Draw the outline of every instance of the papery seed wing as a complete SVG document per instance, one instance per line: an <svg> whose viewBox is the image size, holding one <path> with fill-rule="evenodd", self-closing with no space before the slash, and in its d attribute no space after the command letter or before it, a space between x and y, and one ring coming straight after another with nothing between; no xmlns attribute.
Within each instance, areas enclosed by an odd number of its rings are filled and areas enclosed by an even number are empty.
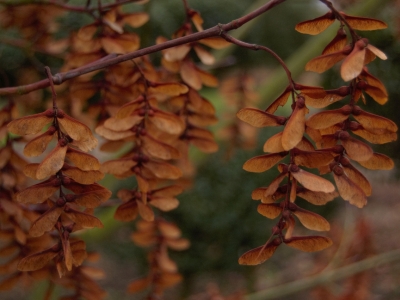
<svg viewBox="0 0 400 300"><path fill-rule="evenodd" d="M306 121L306 125L315 129L322 129L327 128L348 119L348 115L343 113L341 109L337 109L335 110L331 110L318 113L313 115Z"/></svg>
<svg viewBox="0 0 400 300"><path fill-rule="evenodd" d="M243 166L243 169L249 172L253 172L258 173L263 172L269 169L285 157L286 157L287 153L288 152L282 152L278 153L275 153L258 156L252 158L246 161Z"/></svg>
<svg viewBox="0 0 400 300"><path fill-rule="evenodd" d="M213 55L202 47L198 45L196 45L195 44L194 49L201 62L206 65L211 65L215 63L215 59Z"/></svg>
<svg viewBox="0 0 400 300"><path fill-rule="evenodd" d="M176 82L170 82L166 83L152 83L150 87L149 88L149 92L152 93L156 93L171 96L179 96L177 95L188 93L189 89L186 85Z"/></svg>
<svg viewBox="0 0 400 300"><path fill-rule="evenodd" d="M108 161L104 163L103 164L100 169L101 172L116 175L120 175L128 171L132 168L137 165L137 162L132 160L131 158L122 158L124 159L119 159Z"/></svg>
<svg viewBox="0 0 400 300"><path fill-rule="evenodd" d="M350 204L354 205L360 208L361 208L366 205L367 201L367 198L364 192L352 181L344 174L340 176L334 173L334 179L338 190L341 197L345 200L350 202Z"/></svg>
<svg viewBox="0 0 400 300"><path fill-rule="evenodd" d="M59 143L45 158L39 165L36 173L36 177L39 181L49 176L54 175L61 169L64 164L64 161L65 157L68 147L65 145L63 146Z"/></svg>
<svg viewBox="0 0 400 300"><path fill-rule="evenodd" d="M354 138L350 137L348 138L340 141L345 149L348 156L352 159L356 161L363 161L367 160L371 158L373 154L373 152L372 148L368 145Z"/></svg>
<svg viewBox="0 0 400 300"><path fill-rule="evenodd" d="M143 164L145 168L151 171L156 177L164 179L176 179L182 176L182 171L177 167L167 163L163 162L150 161L148 162Z"/></svg>
<svg viewBox="0 0 400 300"><path fill-rule="evenodd" d="M51 196L58 190L60 185L58 184L56 179L53 179L53 180L38 184L29 187L21 191L16 194L16 198L18 202L26 204L35 204L44 202L45 200Z"/></svg>
<svg viewBox="0 0 400 300"><path fill-rule="evenodd" d="M49 113L46 111L41 113L20 118L12 121L7 124L7 127L10 132L19 135L26 135L35 134L39 132L48 124L53 121L53 117L48 117Z"/></svg>
<svg viewBox="0 0 400 300"><path fill-rule="evenodd" d="M296 25L295 29L299 32L305 34L316 35L322 32L328 28L335 20L335 18L332 12L329 12L324 15L314 19L305 21L300 23Z"/></svg>
<svg viewBox="0 0 400 300"><path fill-rule="evenodd" d="M372 157L366 161L362 161L358 162L359 164L368 169L375 170L390 170L394 168L394 163L392 159L387 156L383 154L377 153L373 153Z"/></svg>
<svg viewBox="0 0 400 300"><path fill-rule="evenodd" d="M329 231L330 229L330 225L328 221L326 219L319 215L315 213L299 208L297 210L293 212L302 224L302 225L308 229L318 231Z"/></svg>
<svg viewBox="0 0 400 300"><path fill-rule="evenodd" d="M315 205L324 205L328 202L339 196L339 195L336 191L329 193L319 192L315 192L304 188L297 192L298 196L302 198Z"/></svg>
<svg viewBox="0 0 400 300"><path fill-rule="evenodd" d="M70 207L65 207L64 212L68 218L79 226L83 228L92 228L96 227L98 228L102 228L104 227L100 220L92 215L75 210Z"/></svg>
<svg viewBox="0 0 400 300"><path fill-rule="evenodd" d="M346 33L343 28L342 28L338 30L337 34L333 40L325 47L322 53L322 55L337 52L343 49L347 43L347 38Z"/></svg>
<svg viewBox="0 0 400 300"><path fill-rule="evenodd" d="M237 113L237 117L241 120L255 127L278 126L282 125L285 123L286 119L282 117L278 117L269 113L253 108L243 108Z"/></svg>
<svg viewBox="0 0 400 300"><path fill-rule="evenodd" d="M305 69L307 71L313 71L318 73L322 73L333 67L335 64L342 60L346 57L346 54L344 54L342 49L342 51L330 53L316 57L311 60L306 64Z"/></svg>
<svg viewBox="0 0 400 300"><path fill-rule="evenodd" d="M308 168L316 168L327 165L331 162L334 158L330 152L320 151L302 151L300 152L295 154L294 159L295 164L304 166Z"/></svg>
<svg viewBox="0 0 400 300"><path fill-rule="evenodd" d="M334 191L335 189L332 183L325 179L321 177L305 171L301 169L300 168L298 172L291 172L292 176L301 184L306 188L312 191L330 193Z"/></svg>
<svg viewBox="0 0 400 300"><path fill-rule="evenodd" d="M177 185L171 185L165 187L153 190L152 191L152 195L154 196L169 197L173 197L178 195L182 193L183 192L183 188L181 186Z"/></svg>
<svg viewBox="0 0 400 300"><path fill-rule="evenodd" d="M154 221L154 213L152 209L147 205L142 203L141 201L137 201L137 205L139 213L142 218L147 221Z"/></svg>
<svg viewBox="0 0 400 300"><path fill-rule="evenodd" d="M131 115L124 118L118 118L114 117L108 118L104 123L102 128L101 126L97 127L101 129L96 129L96 133L97 133L109 139L110 134L114 131L115 131L119 138L124 137L122 138L129 136L126 132L136 125L140 123L141 120L143 120L143 116L140 116L136 114L132 115ZM115 140L115 138L112 139Z"/></svg>
<svg viewBox="0 0 400 300"><path fill-rule="evenodd" d="M274 114L280 105L281 106L283 107L286 104L289 97L292 91L291 91L290 87L287 87L281 95L270 104L266 110L266 112L270 114Z"/></svg>
<svg viewBox="0 0 400 300"><path fill-rule="evenodd" d="M77 182L83 184L91 184L101 180L104 176L105 175L101 172L97 170L83 171L80 169L76 167L72 167L70 166L66 167L64 166L62 170L63 170L63 174L73 179Z"/></svg>
<svg viewBox="0 0 400 300"><path fill-rule="evenodd" d="M126 222L132 221L137 218L138 212L138 207L135 199L131 201L127 202L120 205L115 212L114 217L115 220Z"/></svg>
<svg viewBox="0 0 400 300"><path fill-rule="evenodd" d="M270 258L276 250L278 246L274 244L270 243L269 244L265 246L261 246L246 252L240 257L238 261L240 265L257 265L262 263Z"/></svg>
<svg viewBox="0 0 400 300"><path fill-rule="evenodd" d="M274 219L280 215L282 211L282 209L278 203L264 204L262 203L258 205L257 210L260 214L270 219Z"/></svg>
<svg viewBox="0 0 400 300"><path fill-rule="evenodd" d="M150 278L144 277L146 278L141 278L134 281L128 284L127 291L129 293L136 293L141 291L147 288L151 283L151 282Z"/></svg>
<svg viewBox="0 0 400 300"><path fill-rule="evenodd" d="M307 109L305 106L300 109L297 105L293 112L291 116L287 122L283 131L282 138L282 145L284 149L288 151L296 146L301 140L305 131L305 116Z"/></svg>
<svg viewBox="0 0 400 300"><path fill-rule="evenodd" d="M305 236L303 237L293 237L289 239L284 241L286 245L299 250L307 252L312 252L324 250L333 244L332 240L326 237L318 236Z"/></svg>
<svg viewBox="0 0 400 300"><path fill-rule="evenodd" d="M74 199L74 203L89 208L94 208L100 205L109 199L112 193L107 189L103 188L105 189L93 190L95 191L90 191L75 195Z"/></svg>
<svg viewBox="0 0 400 300"><path fill-rule="evenodd" d="M97 170L101 169L100 168L100 164L98 160L98 159L91 155L72 148L68 148L66 155L66 156L70 161L74 163L75 166L84 171Z"/></svg>
<svg viewBox="0 0 400 300"><path fill-rule="evenodd" d="M285 151L285 150L282 145L282 136L283 132L279 132L268 139L265 143L263 147L263 151L265 152L272 153L276 153Z"/></svg>
<svg viewBox="0 0 400 300"><path fill-rule="evenodd" d="M351 53L346 57L341 66L341 76L344 81L349 81L359 76L364 66L365 62L365 57L366 53L365 47L363 48L357 47L357 43L356 45Z"/></svg>
<svg viewBox="0 0 400 300"><path fill-rule="evenodd" d="M263 197L267 197L274 195L279 187L280 184L283 180L286 177L287 173L282 173L276 177L270 184L266 189L263 195ZM263 203L263 199L261 199L262 201Z"/></svg>
<svg viewBox="0 0 400 300"><path fill-rule="evenodd" d="M372 193L372 189L371 185L365 176L353 166L350 164L348 165L342 165L343 168L346 174L349 178L351 180L359 187L362 189L366 196L370 196Z"/></svg>
<svg viewBox="0 0 400 300"><path fill-rule="evenodd" d="M43 214L34 222L33 222L29 231L29 234L34 237L38 237L42 235L46 232L52 230L63 210L63 207L54 206L48 210Z"/></svg>
<svg viewBox="0 0 400 300"><path fill-rule="evenodd" d="M169 211L174 209L179 206L179 202L176 198L160 197L154 198L154 197L149 201L150 205L151 205L163 211Z"/></svg>
<svg viewBox="0 0 400 300"><path fill-rule="evenodd" d="M32 157L37 156L43 153L53 138L55 133L56 132L55 127L52 126L44 133L30 141L25 145L24 150L23 152L25 156Z"/></svg>
<svg viewBox="0 0 400 300"><path fill-rule="evenodd" d="M87 126L80 122L72 118L64 113L63 115L57 117L58 122L62 125L62 127L65 131L72 139L77 141L84 145L84 149L80 150L86 151L93 150L97 145L97 139L93 135L91 131Z"/></svg>
<svg viewBox="0 0 400 300"><path fill-rule="evenodd" d="M18 266L18 270L23 271L34 271L42 268L51 260L58 255L58 249L57 251L53 249L53 247L40 252L36 253L27 256L19 261Z"/></svg>
<svg viewBox="0 0 400 300"><path fill-rule="evenodd" d="M144 142L143 146L146 151L151 155L157 158L159 158L165 160L175 159L179 158L180 154L178 150L175 148L161 141L156 139L149 135L144 135L146 136L142 136L142 141Z"/></svg>
<svg viewBox="0 0 400 300"><path fill-rule="evenodd" d="M164 112L160 111L155 111L153 116L149 118L152 123L159 129L170 134L175 135L179 134L183 131L184 125L182 121L178 116Z"/></svg>
<svg viewBox="0 0 400 300"><path fill-rule="evenodd" d="M180 71L180 75L181 75L183 81L192 88L196 90L200 90L202 86L202 81L199 74L196 69L191 62L183 61L181 65Z"/></svg>
<svg viewBox="0 0 400 300"><path fill-rule="evenodd" d="M363 17L353 16L348 15L343 13L341 13L352 28L356 30L362 30L367 31L374 30L378 30L387 28L387 24L384 22L376 19Z"/></svg>
<svg viewBox="0 0 400 300"><path fill-rule="evenodd" d="M392 121L386 118L370 113L361 110L354 114L353 113L354 118L366 129L385 129L391 132L397 132L398 128L396 124Z"/></svg>

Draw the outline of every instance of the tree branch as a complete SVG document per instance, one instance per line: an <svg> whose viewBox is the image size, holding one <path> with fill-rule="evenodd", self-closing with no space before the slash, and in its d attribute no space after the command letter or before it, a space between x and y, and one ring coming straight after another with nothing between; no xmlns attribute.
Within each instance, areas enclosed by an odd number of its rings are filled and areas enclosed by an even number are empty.
<svg viewBox="0 0 400 300"><path fill-rule="evenodd" d="M156 45L148 47L129 53L105 60L99 60L68 72L58 73L53 76L53 80L54 84L58 85L70 79L98 70L112 66L126 61L177 46L201 40L201 39L220 36L222 32L227 32L238 28L244 24L264 13L286 0L271 0L271 1L252 12L238 19L231 21L230 23L217 25L201 32L197 32L183 37L178 38ZM21 86L4 88L0 88L0 96L18 94L25 94L40 89L48 87L50 83L49 79L45 79L31 84Z"/></svg>

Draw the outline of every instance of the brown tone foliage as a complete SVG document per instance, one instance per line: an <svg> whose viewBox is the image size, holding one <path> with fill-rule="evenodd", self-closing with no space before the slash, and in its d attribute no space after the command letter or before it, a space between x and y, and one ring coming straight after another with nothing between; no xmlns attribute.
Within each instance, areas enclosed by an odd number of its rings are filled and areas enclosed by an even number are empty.
<svg viewBox="0 0 400 300"><path fill-rule="evenodd" d="M202 16L183 1L186 17L184 24L172 35L172 39L157 37L156 45L172 45L162 49L161 66L156 66L148 56L141 54L135 60L109 65L105 72L99 68L74 77L56 95L54 83L62 83L45 68L52 95L52 107L39 113L18 118L13 98L0 110L0 137L4 144L0 150L0 238L6 242L0 254L13 257L1 266L1 271L10 275L0 283L0 290L11 289L25 277L32 281L46 278L50 283L48 298L55 284L74 290L73 294L64 299L102 299L106 294L94 280L103 276L102 270L86 265L86 261L96 261L96 254L86 252L86 243L73 234L79 230L104 227L102 223L94 214L94 209L104 204L111 196L111 192L97 183L107 173L119 179L134 178L136 186L116 192L119 203L114 216L117 221L129 222L139 218L131 238L135 244L148 250L149 273L131 282L127 288L129 294L146 290L148 299L159 299L166 289L183 280L176 264L168 255L168 249L185 250L191 242L181 237L181 230L174 224L165 220L162 215L180 205L177 197L184 189L176 180L182 177L189 178L193 169L188 156L189 144L208 154L219 149L212 132L207 127L217 122L213 105L198 92L203 86L216 87L219 79L199 66L190 54L195 54L203 65L212 65L216 60L205 47L220 49L232 43L255 50L261 46L247 44L228 36L221 25L219 33L211 37L193 39L196 32L203 33ZM229 97L240 95L231 101L239 110L237 117L247 124L235 122L226 131L234 146L251 147L256 142L253 128L276 127L282 130L265 141L263 149L266 153L249 159L243 165L243 170L259 173L267 171L276 165L280 174L266 187L257 188L252 193L252 199L261 201L256 210L263 216L278 220L269 239L264 245L248 251L239 258L239 264L256 265L268 260L281 244L306 252L321 251L333 243L327 236L294 236L296 218L305 228L316 231L330 231L330 223L321 216L298 206L295 202L298 196L315 205L323 205L340 195L343 199L360 208L364 206L372 191L370 183L354 165L353 161L372 170L393 168L393 160L376 152L358 136L370 143L382 144L397 140L397 125L390 120L363 110L356 104L360 99L365 103L365 93L382 105L388 101L388 94L382 82L369 73L366 66L376 58L385 60L387 56L355 31L386 29L386 24L380 20L350 16L336 10L329 1L321 0L331 10L323 16L297 24L296 31L316 36L337 21L341 24L336 35L319 56L307 63L306 70L322 73L342 61L340 75L347 85L331 90L295 83L286 65L273 51L262 47L279 61L287 74L289 83L281 95L264 110L247 106L256 100L250 79L244 74L224 84L224 93ZM65 5L8 5L0 12L2 28L17 27L24 38L31 40L36 30L42 34L35 44L37 51L60 55L65 51L63 74L70 74L87 66L97 66L115 57L140 49L140 36L125 29L140 27L150 19L146 13L125 13L118 2L97 8L98 16L67 39L54 42L52 33L58 31L54 17L71 9L94 15L92 9ZM98 142L91 128L102 138L99 150L120 155L101 164L97 158L87 153L97 147ZM245 16L228 26L236 28L283 1L273 0L260 10ZM38 163L28 163L14 151L14 144L25 139L24 156L41 158ZM341 108L321 111L307 118L309 107L324 108L335 102L344 103ZM290 99L291 113L287 116L274 115L280 106L285 106ZM336 187L328 180L319 175L332 174ZM319 176L303 169L318 169ZM91 103L94 94L100 95L95 104ZM27 182L26 177L40 182L33 184ZM210 291L209 295L219 297L218 291ZM30 14L31 24L22 21ZM45 87L39 82L33 89Z"/></svg>

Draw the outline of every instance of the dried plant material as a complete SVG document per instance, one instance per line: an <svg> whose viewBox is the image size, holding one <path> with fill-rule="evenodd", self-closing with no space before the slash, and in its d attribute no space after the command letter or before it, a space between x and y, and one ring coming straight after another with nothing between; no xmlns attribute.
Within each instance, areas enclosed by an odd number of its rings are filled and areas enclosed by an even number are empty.
<svg viewBox="0 0 400 300"><path fill-rule="evenodd" d="M177 95L188 93L189 89L186 85L179 83L172 82L168 83L156 83L152 82L149 88L149 92L152 93L158 93L170 96L179 96Z"/></svg>
<svg viewBox="0 0 400 300"><path fill-rule="evenodd" d="M147 288L151 283L150 279L146 277L145 278L141 278L134 281L129 284L127 288L127 292L130 293L136 293L141 291Z"/></svg>
<svg viewBox="0 0 400 300"><path fill-rule="evenodd" d="M349 137L345 139L341 139L341 142L345 149L348 156L352 159L356 161L364 161L370 159L373 154L373 152L372 148L368 145L358 140L351 137Z"/></svg>
<svg viewBox="0 0 400 300"><path fill-rule="evenodd" d="M274 240L270 242L265 246L261 246L246 252L240 257L238 261L240 265L257 265L262 263L269 259L274 253L279 245L280 244L280 240Z"/></svg>
<svg viewBox="0 0 400 300"><path fill-rule="evenodd" d="M86 151L93 150L97 145L97 139L93 135L91 131L87 126L80 122L66 115L63 111L59 110L57 117L58 122L61 124L63 130L74 140L80 142L81 148L82 151Z"/></svg>
<svg viewBox="0 0 400 300"><path fill-rule="evenodd" d="M147 13L143 12L138 12L136 13L132 13L123 15L120 22L124 24L127 24L132 27L135 28L141 27L143 25L148 22L149 18L149 16Z"/></svg>
<svg viewBox="0 0 400 300"><path fill-rule="evenodd" d="M176 159L180 157L180 154L178 150L171 146L153 138L153 137L147 134L142 137L142 141L144 142L143 147L148 153L154 157L159 158L165 160Z"/></svg>
<svg viewBox="0 0 400 300"><path fill-rule="evenodd" d="M306 121L306 125L315 129L322 129L327 128L348 119L349 115L351 111L350 110L347 114L347 106L340 109L325 111L313 115Z"/></svg>
<svg viewBox="0 0 400 300"><path fill-rule="evenodd" d="M319 215L315 213L297 207L295 211L293 213L299 220L302 224L303 226L311 230L320 231L329 231L330 229L330 225L328 221L326 219Z"/></svg>
<svg viewBox="0 0 400 300"><path fill-rule="evenodd" d="M306 188L312 191L319 192L329 193L333 192L335 188L334 187L330 182L325 179L321 177L305 171L301 169L297 168L299 170L295 171L291 170L291 175L301 184Z"/></svg>
<svg viewBox="0 0 400 300"><path fill-rule="evenodd" d="M98 160L98 159L91 155L72 148L68 148L66 155L66 159L67 157L75 166L84 171L97 170L101 169L100 168L100 164Z"/></svg>
<svg viewBox="0 0 400 300"><path fill-rule="evenodd" d="M304 166L308 168L317 168L319 167L328 165L334 158L330 152L322 151L303 151L296 148L294 150L294 160L295 164Z"/></svg>
<svg viewBox="0 0 400 300"><path fill-rule="evenodd" d="M129 52L132 52L138 49L139 49L140 41L139 36L133 33L125 33L127 34L122 34L117 37L103 37L100 41L103 48L108 54L118 53L119 54L125 54Z"/></svg>
<svg viewBox="0 0 400 300"><path fill-rule="evenodd" d="M114 215L114 219L124 222L128 222L133 220L137 218L138 212L138 206L136 201L129 201L129 202L121 204L116 210Z"/></svg>
<svg viewBox="0 0 400 300"><path fill-rule="evenodd" d="M338 166L336 166L333 171L334 171L334 179L340 195L343 199L350 202L350 204L354 205L360 208L366 205L367 201L366 195L360 187L359 187L351 180L345 175L343 169Z"/></svg>
<svg viewBox="0 0 400 300"><path fill-rule="evenodd" d="M34 237L42 236L45 232L50 231L51 231L59 218L63 210L63 207L54 206L48 210L43 214L34 222L33 222L29 231L29 234Z"/></svg>
<svg viewBox="0 0 400 300"><path fill-rule="evenodd" d="M24 117L11 121L7 126L8 130L13 133L19 135L26 135L35 134L39 132L48 124L53 121L53 112L49 109L44 112L37 114Z"/></svg>
<svg viewBox="0 0 400 300"><path fill-rule="evenodd" d="M41 252L35 253L27 256L20 260L18 264L18 270L23 271L34 271L42 268L51 260L57 256L59 250L57 245L53 247L45 250Z"/></svg>
<svg viewBox="0 0 400 300"><path fill-rule="evenodd" d="M306 64L305 69L307 71L312 71L318 73L322 73L333 67L334 65L345 58L349 52L349 48L346 47L341 50L336 52L326 54L316 57L311 60Z"/></svg>
<svg viewBox="0 0 400 300"><path fill-rule="evenodd" d="M146 163L144 163L144 167L152 172L156 177L166 179L176 179L182 176L182 171L177 167L167 163L163 162L150 161Z"/></svg>
<svg viewBox="0 0 400 300"><path fill-rule="evenodd" d="M329 193L320 192L316 192L303 188L301 188L297 193L298 196L315 205L324 205L328 202L339 196L339 195L336 191Z"/></svg>
<svg viewBox="0 0 400 300"><path fill-rule="evenodd" d="M278 126L285 124L286 120L286 118L282 117L278 117L269 113L253 108L243 108L237 113L237 117L241 120L255 127Z"/></svg>
<svg viewBox="0 0 400 300"><path fill-rule="evenodd" d="M283 107L286 104L289 97L292 91L290 86L288 86L280 96L271 103L265 111L270 114L274 114L280 105L281 106Z"/></svg>
<svg viewBox="0 0 400 300"><path fill-rule="evenodd" d="M279 187L280 184L283 180L287 174L286 172L283 172L275 178L265 190L264 194L263 195L262 201L264 204L263 200L269 199L267 198L270 196L276 195L275 194L276 192ZM274 198L273 196L272 199ZM266 199L264 199L265 197Z"/></svg>
<svg viewBox="0 0 400 300"><path fill-rule="evenodd" d="M357 41L354 46L351 52L345 59L342 64L341 69L341 76L344 81L349 81L355 78L360 74L363 69L365 62L366 48L369 42L365 39L360 39L362 40Z"/></svg>
<svg viewBox="0 0 400 300"><path fill-rule="evenodd" d="M107 130L112 130L118 137L118 139L125 138L134 134L121 133L128 131L133 127L138 124L143 120L143 116L138 115L134 114L134 115L127 116L123 118L116 118L112 117L107 119L102 126L97 127L95 132L111 140L117 139L111 134L114 133Z"/></svg>
<svg viewBox="0 0 400 300"><path fill-rule="evenodd" d="M124 158L122 159L113 160L105 162L102 166L101 165L100 171L104 173L109 173L115 175L121 175L130 170L135 166L138 165L136 161L132 160L132 158Z"/></svg>
<svg viewBox="0 0 400 300"><path fill-rule="evenodd" d="M23 152L25 156L32 157L37 156L43 153L46 149L48 145L51 141L55 135L56 129L54 126L51 126L46 132L35 138L26 144L26 145Z"/></svg>
<svg viewBox="0 0 400 300"><path fill-rule="evenodd" d="M56 147L53 149L39 165L36 172L36 179L41 180L52 175L55 175L62 167L64 163L64 159L68 148L64 140L60 140Z"/></svg>
<svg viewBox="0 0 400 300"><path fill-rule="evenodd" d="M103 228L103 225L99 219L89 214L78 211L68 206L64 206L64 212L69 219L78 225L84 228L91 228L95 227L99 228Z"/></svg>
<svg viewBox="0 0 400 300"><path fill-rule="evenodd" d="M68 195L73 202L81 206L83 206L89 208L93 208L97 207L109 199L112 193L108 190L104 188L96 190L95 190L82 193L75 195L72 194Z"/></svg>
<svg viewBox="0 0 400 300"><path fill-rule="evenodd" d="M27 204L27 203L31 204L42 203L54 193L58 190L61 183L58 179L53 178L46 181L29 187L21 191L16 194L16 198L18 202Z"/></svg>
<svg viewBox="0 0 400 300"><path fill-rule="evenodd" d="M270 219L274 219L280 215L282 211L282 209L279 204L275 203L267 204L261 203L263 204L259 204L257 208L258 213Z"/></svg>
<svg viewBox="0 0 400 300"><path fill-rule="evenodd" d="M263 172L271 168L272 167L281 160L287 155L287 152L282 152L278 153L275 153L258 156L252 158L246 161L243 166L243 169L250 172L254 172L258 173Z"/></svg>
<svg viewBox="0 0 400 300"><path fill-rule="evenodd" d="M70 166L64 164L63 169L62 167L63 174L73 179L77 182L83 184L90 184L94 183L103 179L104 175L103 173L97 170L94 170L84 171L79 168Z"/></svg>
<svg viewBox="0 0 400 300"><path fill-rule="evenodd" d="M386 118L364 111L360 108L359 107L355 107L355 111L353 113L354 118L366 129L369 130L384 129L390 132L397 132L398 128L396 124L392 121Z"/></svg>
<svg viewBox="0 0 400 300"><path fill-rule="evenodd" d="M286 245L299 250L307 252L314 252L323 250L329 247L333 244L332 240L326 237L316 236L310 236L302 237L298 236L300 237L293 237L289 239L284 241Z"/></svg>
<svg viewBox="0 0 400 300"><path fill-rule="evenodd" d="M373 153L373 154L370 159L369 159L365 161L360 161L359 164L368 169L375 170L390 170L394 168L394 163L392 159L387 156L383 154L377 153Z"/></svg>
<svg viewBox="0 0 400 300"><path fill-rule="evenodd" d="M347 43L347 36L345 30L342 28L340 28L337 33L333 40L325 47L322 53L322 55L328 54L332 53L337 52L343 49Z"/></svg>
<svg viewBox="0 0 400 300"><path fill-rule="evenodd" d="M205 38L200 40L199 43L203 44L214 49L222 49L227 47L231 45L231 43L220 37L211 37L209 38Z"/></svg>
<svg viewBox="0 0 400 300"><path fill-rule="evenodd" d="M355 16L351 16L344 13L341 13L345 18L348 23L353 29L358 30L368 31L375 30L379 30L387 28L387 24L384 22L376 19L364 17Z"/></svg>
<svg viewBox="0 0 400 300"><path fill-rule="evenodd" d="M302 140L305 129L305 115L307 111L305 104L304 98L298 97L296 102L296 106L291 116L287 122L283 131L282 138L282 144L283 148L287 151L293 148Z"/></svg>
<svg viewBox="0 0 400 300"><path fill-rule="evenodd" d="M335 17L333 13L329 12L324 15L314 19L305 21L300 23L296 25L295 29L299 32L305 34L316 35L322 32L328 28L335 21Z"/></svg>
<svg viewBox="0 0 400 300"><path fill-rule="evenodd" d="M192 88L196 90L197 90L201 89L202 85L202 81L199 74L193 64L194 63L184 60L181 65L180 72L182 78L184 82Z"/></svg>
<svg viewBox="0 0 400 300"><path fill-rule="evenodd" d="M279 132L271 137L265 142L263 147L263 151L269 153L273 153L284 152L285 150L282 145L282 136L283 132Z"/></svg>
<svg viewBox="0 0 400 300"><path fill-rule="evenodd" d="M172 114L157 110L151 118L149 118L152 123L159 129L169 134L176 135L180 134L183 130L184 126L181 120L176 116Z"/></svg>

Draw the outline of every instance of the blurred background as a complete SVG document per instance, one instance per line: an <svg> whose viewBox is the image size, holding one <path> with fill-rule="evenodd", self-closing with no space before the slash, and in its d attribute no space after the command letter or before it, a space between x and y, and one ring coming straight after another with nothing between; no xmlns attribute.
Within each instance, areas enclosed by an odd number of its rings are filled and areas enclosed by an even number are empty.
<svg viewBox="0 0 400 300"><path fill-rule="evenodd" d="M400 189L398 171L400 144L396 142L384 145L374 145L373 150L392 157L397 167L390 171L363 171L372 184L373 192L366 207L358 209L338 198L324 206L315 207L299 199L299 205L322 215L331 223L332 230L325 234L334 241L334 245L325 251L314 253L305 253L283 246L265 263L257 267L241 266L236 262L243 253L266 242L275 223L257 213L258 202L251 200L251 191L260 186L266 186L278 173L277 169L259 174L244 172L242 164L251 157L262 154L262 144L277 131L269 128L256 131L249 128L243 130L239 140L232 135L232 126L240 126L234 114L244 105L265 109L286 87L287 79L275 60L268 54L232 46L212 53L217 57L217 64L207 69L220 79L220 89L202 89L201 94L215 105L220 122L212 128L220 147L218 152L206 155L194 150L190 153L196 164L196 176L183 194L179 196L180 204L177 209L166 214L166 218L176 223L182 230L183 236L191 241L191 247L185 251L171 254L185 280L166 294L165 299L273 299L400 299L400 252L391 252L390 263L373 264L362 269L356 262L379 255L387 259L386 253L400 248L398 229L400 225ZM337 25L316 37L302 35L294 30L296 23L323 15L328 10L316 0L298 0L285 2L231 34L244 41L268 46L287 62L295 81L302 84L324 86L327 90L344 84L338 76L337 67L321 76L303 70L307 61L320 54L325 45L332 39L337 29ZM373 17L388 22L388 30L359 33L388 55L387 61L376 60L369 65L369 71L384 83L389 93L389 102L382 107L367 96L366 111L387 117L399 125L400 115L400 93L398 86L400 75L400 0L339 0L332 3L350 15ZM101 230L92 230L83 234L88 249L100 252L102 260L96 265L105 269L108 276L99 283L109 294L107 299L142 299L143 295L125 295L126 286L134 278L143 276L147 271L146 252L132 243L130 235L135 227L134 223L121 223L113 219L114 208L100 208L98 215L106 227ZM18 29L0 30L0 86L5 87L39 80L36 70L42 70L44 65L49 65L55 72L64 62L56 56L49 56L12 43L19 36ZM169 38L184 21L183 4L178 0L162 1L152 0L143 5L128 4L123 7L128 11L147 11L150 15L150 21L136 31L141 36L141 47L152 46L159 35ZM268 1L188 0L189 6L200 12L204 20L203 28L232 21ZM91 22L90 17L71 12L60 17L59 22L66 31L60 33L59 39ZM44 287L40 285L28 294L20 290L4 293L6 299L41 299ZM236 100L231 87L237 84L238 77L251 95L250 99ZM102 183L114 191L133 184L127 180L119 182L107 176ZM346 266L350 268L348 273L319 283L314 274L332 274ZM19 97L22 102L41 101L41 92ZM151 59L158 62L160 56L156 53ZM85 1L68 1L81 6ZM298 234L311 232L297 228Z"/></svg>

